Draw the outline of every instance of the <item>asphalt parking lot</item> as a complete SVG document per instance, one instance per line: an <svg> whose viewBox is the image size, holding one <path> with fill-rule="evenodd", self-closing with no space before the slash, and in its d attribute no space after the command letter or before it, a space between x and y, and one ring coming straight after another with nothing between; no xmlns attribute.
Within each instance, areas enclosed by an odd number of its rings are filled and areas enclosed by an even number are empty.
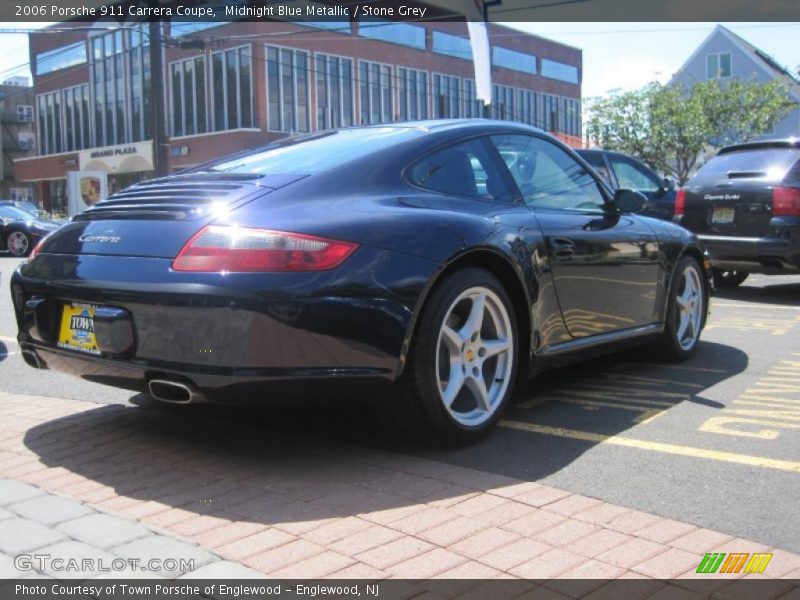
<svg viewBox="0 0 800 600"><path fill-rule="evenodd" d="M215 428L223 418L257 425L268 439L272 430L291 435L299 445L307 435L316 445L329 439L420 455L447 463L537 482L658 515L690 523L800 553L800 522L795 518L800 460L800 296L800 276L774 277L753 276L739 289L716 296L712 303L712 314L696 357L684 364L662 364L652 355L637 349L565 368L538 378L519 397L498 431L482 443L466 449L446 451L421 448L399 437L384 435L371 414L360 406L309 405L258 409L186 408ZM24 365L15 342L16 330L7 285L18 260L4 256L0 258L0 390L106 404L135 404L145 410L162 410L142 396L50 372L37 372ZM248 440L231 439L229 443L249 444Z"/></svg>

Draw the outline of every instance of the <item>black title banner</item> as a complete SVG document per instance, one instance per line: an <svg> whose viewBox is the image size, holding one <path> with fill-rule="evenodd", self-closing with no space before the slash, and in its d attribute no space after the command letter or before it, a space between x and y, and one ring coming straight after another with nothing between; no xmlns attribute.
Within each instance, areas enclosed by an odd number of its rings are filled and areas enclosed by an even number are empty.
<svg viewBox="0 0 800 600"><path fill-rule="evenodd" d="M722 585L718 578L711 576L705 579L675 580L460 580L392 580L376 581L354 580L210 580L206 579L158 580L137 579L131 580L96 579L78 580L42 580L30 579L0 580L0 598L7 600L125 600L129 599L174 600L204 599L209 600L329 599L344 600L409 600L413 598L480 599L504 600L513 598L534 600L557 597L582 598L592 595L623 600L648 597L654 594L664 598L690 596L699 600L707 598L745 598L752 600L792 596L799 589L797 580L730 580Z"/></svg>
<svg viewBox="0 0 800 600"><path fill-rule="evenodd" d="M800 21L800 3L796 0L772 0L768 2L717 0L488 0L432 0L425 2L413 0L125 0L116 3L105 0L52 0L39 2L3 0L0 6L0 21L10 22L47 21L94 21L99 20L125 22L148 21L257 21L268 20L328 23L360 20L381 19L411 22L467 20L480 20L484 17L492 22L661 21Z"/></svg>

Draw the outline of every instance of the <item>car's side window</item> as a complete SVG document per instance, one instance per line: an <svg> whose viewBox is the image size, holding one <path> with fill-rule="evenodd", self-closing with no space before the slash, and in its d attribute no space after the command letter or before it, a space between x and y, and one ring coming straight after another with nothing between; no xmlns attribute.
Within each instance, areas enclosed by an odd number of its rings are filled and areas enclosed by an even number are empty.
<svg viewBox="0 0 800 600"><path fill-rule="evenodd" d="M639 165L625 158L610 155L608 158L616 174L620 188L627 189L633 189L642 192L658 192L661 188L661 182Z"/></svg>
<svg viewBox="0 0 800 600"><path fill-rule="evenodd" d="M614 187L608 167L602 154L596 153L591 153L589 154L582 154L582 156L591 167L610 185Z"/></svg>
<svg viewBox="0 0 800 600"><path fill-rule="evenodd" d="M469 141L459 143L433 153L413 165L409 171L409 177L412 183L424 189L445 194L464 196L494 201L509 201L514 194L505 183L502 172L496 163L482 138L477 138Z"/></svg>
<svg viewBox="0 0 800 600"><path fill-rule="evenodd" d="M515 181L526 204L535 208L547 208L573 210L601 210L606 202L595 178L579 163L562 149L547 140L533 136L513 134L492 136L493 141L504 160Z"/></svg>

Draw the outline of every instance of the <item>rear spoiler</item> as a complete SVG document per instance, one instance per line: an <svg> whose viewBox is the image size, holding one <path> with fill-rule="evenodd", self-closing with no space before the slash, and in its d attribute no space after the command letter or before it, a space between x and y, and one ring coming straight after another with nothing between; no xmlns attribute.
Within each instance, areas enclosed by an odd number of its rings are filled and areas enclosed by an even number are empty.
<svg viewBox="0 0 800 600"><path fill-rule="evenodd" d="M744 150L779 148L800 148L800 139L794 138L769 140L749 142L728 146L719 150L717 156Z"/></svg>

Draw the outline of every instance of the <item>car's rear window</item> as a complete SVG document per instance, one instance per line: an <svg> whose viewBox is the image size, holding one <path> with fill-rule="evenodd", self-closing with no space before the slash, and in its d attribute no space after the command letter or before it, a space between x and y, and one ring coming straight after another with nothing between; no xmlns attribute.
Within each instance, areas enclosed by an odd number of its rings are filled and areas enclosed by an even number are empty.
<svg viewBox="0 0 800 600"><path fill-rule="evenodd" d="M405 141L421 133L415 129L398 127L365 127L325 132L285 139L247 154L243 154L200 167L204 171L208 170L233 173L251 174L286 173L311 174L328 170L394 144Z"/></svg>
<svg viewBox="0 0 800 600"><path fill-rule="evenodd" d="M696 183L742 178L760 178L772 181L778 181L784 178L787 172L800 158L800 149L794 148L764 148L760 149L746 149L716 156L700 169L691 182Z"/></svg>

